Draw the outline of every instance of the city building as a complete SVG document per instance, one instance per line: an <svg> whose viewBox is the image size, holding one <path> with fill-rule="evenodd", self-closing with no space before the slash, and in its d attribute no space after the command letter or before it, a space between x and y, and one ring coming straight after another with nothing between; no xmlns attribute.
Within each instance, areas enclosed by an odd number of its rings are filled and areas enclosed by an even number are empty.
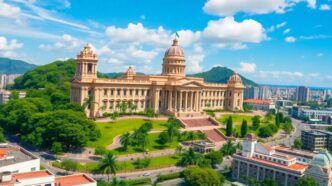
<svg viewBox="0 0 332 186"><path fill-rule="evenodd" d="M271 93L270 88L266 86L261 86L263 87L259 87L259 89L258 98L256 99L267 100L271 98Z"/></svg>
<svg viewBox="0 0 332 186"><path fill-rule="evenodd" d="M14 84L14 80L19 76L21 75L19 74L0 74L0 89L2 89L6 88L7 85Z"/></svg>
<svg viewBox="0 0 332 186"><path fill-rule="evenodd" d="M332 132L330 132L323 130L302 130L301 133L301 140L303 144L303 149L305 149L316 152L321 151L319 150L325 149L332 150Z"/></svg>
<svg viewBox="0 0 332 186"><path fill-rule="evenodd" d="M319 119L321 122L323 118L325 116L332 116L332 110L321 110L307 109L303 109L301 112L300 117L308 117L310 119Z"/></svg>
<svg viewBox="0 0 332 186"><path fill-rule="evenodd" d="M51 172L47 170L41 170L39 171L19 173L12 173L7 171L5 172L0 173L0 185L3 186L96 186L97 182L92 178L85 174L80 174L72 175L57 177Z"/></svg>
<svg viewBox="0 0 332 186"><path fill-rule="evenodd" d="M277 100L275 103L277 109L286 108L292 108L293 104L293 102L289 100Z"/></svg>
<svg viewBox="0 0 332 186"><path fill-rule="evenodd" d="M9 98L12 92L13 91L4 90L0 90L0 104L4 104L9 101ZM26 92L22 91L17 92L19 93L19 98L24 98L26 96Z"/></svg>
<svg viewBox="0 0 332 186"><path fill-rule="evenodd" d="M259 87L246 87L244 90L244 97L245 101L247 99L258 99L259 91Z"/></svg>
<svg viewBox="0 0 332 186"><path fill-rule="evenodd" d="M264 100L252 99L248 99L244 101L247 104L251 106L255 110L260 110L267 111L271 109L275 109L275 105L272 100Z"/></svg>
<svg viewBox="0 0 332 186"><path fill-rule="evenodd" d="M186 60L183 51L179 45L178 40L174 39L171 47L166 50L163 60L161 75L139 75L135 73L133 68L130 66L124 76L116 79L97 78L97 57L88 44L77 56L77 66L76 73L71 83L71 101L83 104L90 99L87 109L87 115L90 117L96 117L100 116L105 112L113 112L117 110L120 104L124 102L131 103L137 106L136 111L144 111L151 109L158 113L165 113L172 114L178 117L186 117L201 116L204 109L223 109L231 111L242 110L243 98L243 85L240 77L236 72L231 76L227 84L209 83L204 82L204 78L191 77L187 77L185 73L186 65Z"/></svg>
<svg viewBox="0 0 332 186"><path fill-rule="evenodd" d="M0 144L0 172L8 171L16 173L28 172L33 171L38 171L40 168L40 160L39 158L28 151L20 147L13 146L6 144Z"/></svg>
<svg viewBox="0 0 332 186"><path fill-rule="evenodd" d="M299 86L301 87L297 87L295 93L294 98L296 99L294 100L300 103L308 102L309 100L310 89L309 88L304 86Z"/></svg>
<svg viewBox="0 0 332 186"><path fill-rule="evenodd" d="M256 138L253 134L249 134L247 139L243 140L241 152L233 155L232 170L232 179L238 181L246 183L247 178L251 178L258 181L262 181L266 179L273 179L277 181L280 186L294 186L298 179L304 175L304 172L309 165L298 163L295 156L290 155L276 151L274 148L266 144L258 143Z"/></svg>

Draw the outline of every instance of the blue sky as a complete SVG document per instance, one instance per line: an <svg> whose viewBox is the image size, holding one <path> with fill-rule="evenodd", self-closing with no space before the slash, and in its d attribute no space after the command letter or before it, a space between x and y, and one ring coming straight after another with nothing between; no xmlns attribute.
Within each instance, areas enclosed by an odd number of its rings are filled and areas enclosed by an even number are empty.
<svg viewBox="0 0 332 186"><path fill-rule="evenodd" d="M176 31L180 34L180 44L184 49L187 61L187 73L194 73L208 70L215 66L226 66L259 83L270 84L320 86L332 87L332 9L332 0L211 0L170 0L166 1L136 0L98 0L94 1L74 0L0 0L0 56L22 59L35 64L45 64L58 59L74 58L87 41L91 43L99 58L98 70L102 72L124 71L128 66L134 66L136 71L148 73L160 73L163 53L170 45Z"/></svg>

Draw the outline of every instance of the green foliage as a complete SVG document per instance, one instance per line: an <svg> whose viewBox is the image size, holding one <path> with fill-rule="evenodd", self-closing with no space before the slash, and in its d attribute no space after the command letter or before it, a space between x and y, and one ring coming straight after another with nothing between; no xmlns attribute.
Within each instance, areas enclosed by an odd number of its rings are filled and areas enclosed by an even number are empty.
<svg viewBox="0 0 332 186"><path fill-rule="evenodd" d="M243 105L243 111L245 112L249 112L253 110L253 106L249 104L244 102Z"/></svg>
<svg viewBox="0 0 332 186"><path fill-rule="evenodd" d="M230 115L229 117L226 124L226 134L227 136L231 136L233 131L233 123L232 118Z"/></svg>
<svg viewBox="0 0 332 186"><path fill-rule="evenodd" d="M76 171L79 165L76 161L71 160L67 159L63 160L61 163L61 167L65 169L67 171Z"/></svg>
<svg viewBox="0 0 332 186"><path fill-rule="evenodd" d="M54 142L52 145L51 150L51 152L55 154L59 154L63 152L62 145L62 144L58 142Z"/></svg>
<svg viewBox="0 0 332 186"><path fill-rule="evenodd" d="M15 100L19 99L19 91L12 91L9 97L9 100Z"/></svg>
<svg viewBox="0 0 332 186"><path fill-rule="evenodd" d="M160 133L158 137L158 142L163 145L170 141L170 139L168 133L165 131L164 131Z"/></svg>
<svg viewBox="0 0 332 186"><path fill-rule="evenodd" d="M131 179L127 180L128 184L131 185L150 185L152 183L151 178L140 178L136 179Z"/></svg>
<svg viewBox="0 0 332 186"><path fill-rule="evenodd" d="M278 186L278 184L276 180L268 178L268 179L263 180L261 184L259 185L264 186Z"/></svg>
<svg viewBox="0 0 332 186"><path fill-rule="evenodd" d="M296 138L294 141L293 146L292 147L297 149L301 149L303 146L303 144L300 138Z"/></svg>
<svg viewBox="0 0 332 186"><path fill-rule="evenodd" d="M6 142L5 141L5 137L3 131L3 130L0 126L0 143Z"/></svg>
<svg viewBox="0 0 332 186"><path fill-rule="evenodd" d="M242 138L246 136L248 133L248 125L246 120L243 120L243 121L241 125L241 136Z"/></svg>
<svg viewBox="0 0 332 186"><path fill-rule="evenodd" d="M22 74L29 70L35 69L36 65L32 64L30 64L24 61L11 59L7 58L4 58L0 57L0 74Z"/></svg>
<svg viewBox="0 0 332 186"><path fill-rule="evenodd" d="M218 164L221 164L223 160L223 154L219 151L212 151L210 152L204 156L206 158L204 159L209 159L211 162L211 167L213 167Z"/></svg>
<svg viewBox="0 0 332 186"><path fill-rule="evenodd" d="M151 159L149 158L144 158L142 159L138 158L134 161L133 165L134 164L136 169L139 169L146 168L150 165Z"/></svg>
<svg viewBox="0 0 332 186"><path fill-rule="evenodd" d="M221 179L222 181L222 178L218 172L212 169L208 168L190 167L183 172L184 176L186 184L187 184L191 186L197 186L208 185L221 186L222 184Z"/></svg>
<svg viewBox="0 0 332 186"><path fill-rule="evenodd" d="M157 178L157 182L162 182L168 180L170 180L182 177L183 175L183 173L181 172L177 172L173 173L158 175Z"/></svg>
<svg viewBox="0 0 332 186"><path fill-rule="evenodd" d="M206 72L199 73L191 75L189 76L205 78L203 79L207 82L218 83L226 83L233 74L234 73L232 70L225 67L215 67L210 70ZM242 81L244 84L245 85L257 86L258 85L254 82L245 78L246 77L241 76Z"/></svg>
<svg viewBox="0 0 332 186"><path fill-rule="evenodd" d="M128 146L130 145L131 141L130 133L128 132L124 133L123 133L120 138L120 142L124 150L127 151Z"/></svg>
<svg viewBox="0 0 332 186"><path fill-rule="evenodd" d="M98 169L98 172L100 172L104 174L107 174L108 178L108 183L109 181L109 175L111 174L115 175L118 168L116 161L116 159L113 155L112 153L108 152L109 153L105 154L103 158L100 162L97 169Z"/></svg>
<svg viewBox="0 0 332 186"><path fill-rule="evenodd" d="M97 155L104 155L108 152L106 148L103 146L97 146L95 149L95 150L94 154Z"/></svg>
<svg viewBox="0 0 332 186"><path fill-rule="evenodd" d="M179 162L180 165L184 166L195 165L199 165L199 164L204 157L200 153L196 153L193 148L189 148L188 150L181 154L181 160Z"/></svg>
<svg viewBox="0 0 332 186"><path fill-rule="evenodd" d="M279 112L276 114L275 121L275 123L278 128L280 127L280 125L284 120L284 118L283 113Z"/></svg>
<svg viewBox="0 0 332 186"><path fill-rule="evenodd" d="M235 144L230 140L228 140L227 143L226 143L222 146L220 150L221 152L224 156L231 155L235 153L237 148Z"/></svg>
<svg viewBox="0 0 332 186"><path fill-rule="evenodd" d="M252 128L253 130L257 130L260 126L260 122L261 116L257 115L255 115L252 119Z"/></svg>
<svg viewBox="0 0 332 186"><path fill-rule="evenodd" d="M318 186L318 185L313 178L305 176L301 177L296 183L295 186Z"/></svg>
<svg viewBox="0 0 332 186"><path fill-rule="evenodd" d="M277 126L273 124L268 124L270 125L267 125L263 127L259 128L258 136L263 138L267 138L268 137L273 136L273 134L275 134L278 130Z"/></svg>

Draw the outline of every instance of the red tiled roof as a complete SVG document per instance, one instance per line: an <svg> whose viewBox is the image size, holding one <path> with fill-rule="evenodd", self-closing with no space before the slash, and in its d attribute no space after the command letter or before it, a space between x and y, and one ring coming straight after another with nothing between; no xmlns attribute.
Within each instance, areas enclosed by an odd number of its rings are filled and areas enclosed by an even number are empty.
<svg viewBox="0 0 332 186"><path fill-rule="evenodd" d="M84 174L79 174L75 175L72 175L60 177L56 177L55 179L55 183L56 185L67 186L72 186L84 184L90 183L94 183L95 181L91 178L88 176Z"/></svg>
<svg viewBox="0 0 332 186"><path fill-rule="evenodd" d="M259 162L266 164L272 165L287 169L297 171L301 171L307 168L308 166L309 165L298 164L300 163L295 163L291 165L285 165L272 162L264 160L258 158L252 157L253 158L249 158L249 159Z"/></svg>
<svg viewBox="0 0 332 186"><path fill-rule="evenodd" d="M256 104L268 104L266 105L272 104L272 100L266 100L252 99L248 99L244 101L245 103Z"/></svg>
<svg viewBox="0 0 332 186"><path fill-rule="evenodd" d="M262 144L262 145L266 150L270 151L274 150L270 145L266 144Z"/></svg>
<svg viewBox="0 0 332 186"><path fill-rule="evenodd" d="M42 170L40 171L29 172L23 173L18 173L13 175L13 179L21 179L34 178L47 176L51 176L53 174L46 170Z"/></svg>

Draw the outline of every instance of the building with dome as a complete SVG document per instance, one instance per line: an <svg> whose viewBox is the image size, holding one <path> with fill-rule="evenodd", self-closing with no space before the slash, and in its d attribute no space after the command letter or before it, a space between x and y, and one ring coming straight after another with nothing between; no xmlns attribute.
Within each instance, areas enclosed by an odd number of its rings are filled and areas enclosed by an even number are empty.
<svg viewBox="0 0 332 186"><path fill-rule="evenodd" d="M135 106L135 112L144 111L151 109L157 113L161 113L172 114L178 117L193 117L202 115L204 109L222 109L232 111L238 111L242 110L243 98L243 85L240 77L236 72L231 76L227 84L211 83L206 83L203 78L193 77L186 76L186 59L177 39L174 39L172 46L167 49L164 55L162 66L162 73L159 75L140 75L136 74L133 68L129 67L122 77L116 79L102 78L97 78L97 66L98 58L89 45L86 45L82 51L77 56L77 64L75 76L71 82L71 101L79 103L83 105L88 105L86 110L88 117L97 117L106 112L110 113L119 110L119 105L124 102Z"/></svg>

